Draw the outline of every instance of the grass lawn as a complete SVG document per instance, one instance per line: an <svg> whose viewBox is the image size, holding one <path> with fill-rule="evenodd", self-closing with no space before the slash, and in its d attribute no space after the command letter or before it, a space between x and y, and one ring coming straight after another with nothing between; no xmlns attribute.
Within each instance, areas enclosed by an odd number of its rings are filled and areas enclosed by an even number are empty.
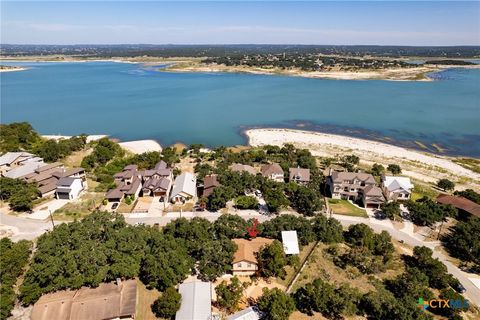
<svg viewBox="0 0 480 320"><path fill-rule="evenodd" d="M328 202L330 207L336 215L337 214L345 215L349 216L368 217L365 210L357 207L350 202L346 200L340 199L328 199Z"/></svg>
<svg viewBox="0 0 480 320"><path fill-rule="evenodd" d="M90 214L97 206L101 205L102 201L104 197L103 193L88 192L83 194L80 198L68 203L64 206L53 213L54 218L61 220L72 220L76 218L81 218Z"/></svg>
<svg viewBox="0 0 480 320"><path fill-rule="evenodd" d="M430 187L417 184L415 184L411 196L411 200L415 201L422 198L422 197L426 196L432 199L434 199L438 196L439 192L436 191Z"/></svg>
<svg viewBox="0 0 480 320"><path fill-rule="evenodd" d="M137 298L136 315L135 319L140 320L155 320L157 319L151 310L151 304L160 296L160 292L156 289L148 290L144 284L139 280L137 280Z"/></svg>

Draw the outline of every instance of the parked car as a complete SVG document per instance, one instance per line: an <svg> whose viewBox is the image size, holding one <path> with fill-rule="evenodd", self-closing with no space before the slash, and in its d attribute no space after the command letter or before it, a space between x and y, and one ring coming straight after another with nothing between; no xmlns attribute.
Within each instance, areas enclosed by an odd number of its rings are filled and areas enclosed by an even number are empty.
<svg viewBox="0 0 480 320"><path fill-rule="evenodd" d="M459 293L464 293L466 292L466 288L456 279L453 279L450 284L453 289Z"/></svg>
<svg viewBox="0 0 480 320"><path fill-rule="evenodd" d="M193 211L197 212L201 212L204 211L204 208L200 207L202 206L196 205L193 207Z"/></svg>
<svg viewBox="0 0 480 320"><path fill-rule="evenodd" d="M118 209L117 208L119 204L119 202L118 204L117 202L113 204L111 208L112 208L112 210Z"/></svg>

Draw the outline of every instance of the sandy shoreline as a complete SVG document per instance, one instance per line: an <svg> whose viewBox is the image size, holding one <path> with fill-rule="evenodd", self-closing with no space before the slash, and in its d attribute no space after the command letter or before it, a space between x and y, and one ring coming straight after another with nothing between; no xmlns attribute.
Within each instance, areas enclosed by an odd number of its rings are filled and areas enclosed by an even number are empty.
<svg viewBox="0 0 480 320"><path fill-rule="evenodd" d="M29 68L21 67L15 67L13 68L2 68L1 67L0 72L9 72L24 71L28 69Z"/></svg>
<svg viewBox="0 0 480 320"><path fill-rule="evenodd" d="M135 154L139 154L147 152L153 152L151 151L161 152L162 150L161 146L160 145L157 141L153 140L136 140L138 141L119 142L119 145L123 148Z"/></svg>
<svg viewBox="0 0 480 320"><path fill-rule="evenodd" d="M162 151L162 147L157 141L153 140L137 140L133 141L120 142L118 144L124 149L135 154L139 154L147 152L155 151L160 152ZM42 135L43 138L48 139L60 140L61 139L68 139L73 136L59 135ZM108 137L108 135L87 135L87 143L101 139L101 138Z"/></svg>
<svg viewBox="0 0 480 320"><path fill-rule="evenodd" d="M288 129L250 129L245 132L248 138L248 142L250 146L273 145L282 145L285 143L292 143L297 146L310 149L314 155L325 156L334 156L337 154L355 153L362 159L369 163L379 162L383 164L398 163L405 169L404 173L420 180L431 182L435 181L444 176L464 181L476 188L480 188L480 175L453 162L450 158L422 152L371 140L350 137L338 135L307 131Z"/></svg>

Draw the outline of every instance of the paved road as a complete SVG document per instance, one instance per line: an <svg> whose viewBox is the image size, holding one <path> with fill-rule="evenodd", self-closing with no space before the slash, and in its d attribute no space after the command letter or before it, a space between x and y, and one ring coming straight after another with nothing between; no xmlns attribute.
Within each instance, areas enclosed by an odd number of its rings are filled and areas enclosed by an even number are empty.
<svg viewBox="0 0 480 320"><path fill-rule="evenodd" d="M11 239L15 241L22 239L32 240L52 228L51 221L45 221L35 220L9 215L0 211L0 224L12 227L18 233ZM364 223L368 225L376 232L387 231L394 239L403 241L407 244L413 246L426 246L434 250L439 243L437 242L425 242L418 239L409 234L396 229L387 224L376 221L374 219L336 215L332 216L339 220L343 226L347 226L358 223ZM465 296L473 303L480 307L480 289L475 286L468 278L468 274L462 271L447 260L447 257L438 251L434 251L433 256L443 262L447 267L448 271L458 279L466 289ZM158 223L162 226L179 217L180 213L178 215L172 214L168 217L127 217L126 221L131 224L142 223L149 225ZM206 218L210 221L214 221L221 215L220 213L200 212L186 212L181 215L188 218L197 216ZM245 219L256 218L261 222L267 221L274 217L250 213L238 215Z"/></svg>

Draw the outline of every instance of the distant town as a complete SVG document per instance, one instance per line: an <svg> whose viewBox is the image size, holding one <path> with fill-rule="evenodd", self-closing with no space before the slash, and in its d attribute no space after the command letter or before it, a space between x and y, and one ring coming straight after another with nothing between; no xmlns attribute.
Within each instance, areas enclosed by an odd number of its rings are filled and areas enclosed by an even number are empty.
<svg viewBox="0 0 480 320"><path fill-rule="evenodd" d="M452 179L438 168L437 180L425 179L425 171L412 172L419 162L406 169L400 160L370 162L353 152L324 157L295 143L259 145L252 137L250 145L209 148L201 144L158 146L145 150L133 147L148 144L122 143L104 136L43 137L29 123L1 124L0 137L0 162L2 297L1 319L156 319L302 319L315 316L330 319L474 319L480 317L480 195L476 184L464 178ZM478 169L473 159L467 166L458 168L475 175ZM436 301L450 301L453 306L440 308Z"/></svg>

